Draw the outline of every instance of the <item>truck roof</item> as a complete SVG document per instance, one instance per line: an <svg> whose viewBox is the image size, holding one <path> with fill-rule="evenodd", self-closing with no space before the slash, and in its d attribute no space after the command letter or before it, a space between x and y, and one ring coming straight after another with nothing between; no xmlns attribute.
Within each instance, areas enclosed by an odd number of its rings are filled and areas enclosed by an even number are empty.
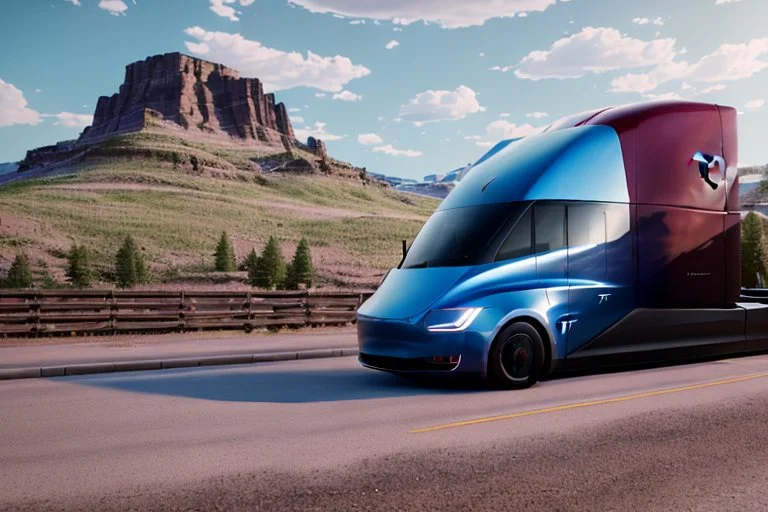
<svg viewBox="0 0 768 512"><path fill-rule="evenodd" d="M472 166L461 183L442 204L440 209L491 203L541 199L662 204L722 211L738 209L736 109L730 107L687 101L656 101L597 109L561 118L548 126L540 134L499 142ZM721 156L727 164L727 169L713 168L714 179L725 184L711 191L691 162L696 153Z"/></svg>

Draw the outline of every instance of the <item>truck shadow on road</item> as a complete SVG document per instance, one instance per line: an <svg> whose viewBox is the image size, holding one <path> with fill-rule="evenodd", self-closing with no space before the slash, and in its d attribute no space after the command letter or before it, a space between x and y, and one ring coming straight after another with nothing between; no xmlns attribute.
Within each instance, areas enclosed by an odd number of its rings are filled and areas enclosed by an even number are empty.
<svg viewBox="0 0 768 512"><path fill-rule="evenodd" d="M488 391L479 383L460 383L452 381L417 380L359 369L309 370L266 370L254 371L250 368L239 367L227 369L198 369L159 371L76 377L66 380L73 384L131 392L219 401L239 402L294 403L310 403L415 396L435 396Z"/></svg>

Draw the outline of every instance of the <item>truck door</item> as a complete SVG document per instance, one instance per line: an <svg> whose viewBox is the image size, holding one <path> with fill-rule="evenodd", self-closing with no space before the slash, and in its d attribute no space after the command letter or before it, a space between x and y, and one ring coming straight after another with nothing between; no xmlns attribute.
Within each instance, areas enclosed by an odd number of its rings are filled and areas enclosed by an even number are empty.
<svg viewBox="0 0 768 512"><path fill-rule="evenodd" d="M536 261L536 272L539 285L546 293L550 308L550 320L558 331L559 338L565 342L565 331L568 319L567 255L566 238L565 207L564 203L538 202L533 207L534 227L534 249Z"/></svg>
<svg viewBox="0 0 768 512"><path fill-rule="evenodd" d="M598 335L625 315L632 309L634 298L634 283L633 254L630 227L629 204L573 203L567 209L568 241L568 301L567 350L569 354L582 348Z"/></svg>

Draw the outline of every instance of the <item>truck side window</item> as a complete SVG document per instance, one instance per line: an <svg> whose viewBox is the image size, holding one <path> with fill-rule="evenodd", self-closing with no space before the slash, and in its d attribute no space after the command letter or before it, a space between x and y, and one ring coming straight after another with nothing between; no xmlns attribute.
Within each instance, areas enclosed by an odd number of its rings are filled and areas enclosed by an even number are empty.
<svg viewBox="0 0 768 512"><path fill-rule="evenodd" d="M534 208L534 218L535 230L534 234L535 244L535 253L540 253L558 250L565 247L565 207L562 205L548 205L536 205Z"/></svg>
<svg viewBox="0 0 768 512"><path fill-rule="evenodd" d="M532 241L532 209L529 208L519 220L502 245L494 261L504 261L519 258L533 254Z"/></svg>
<svg viewBox="0 0 768 512"><path fill-rule="evenodd" d="M607 231L605 206L601 204L577 204L568 206L568 243L569 247L575 247L591 245L597 245L606 243L606 235Z"/></svg>

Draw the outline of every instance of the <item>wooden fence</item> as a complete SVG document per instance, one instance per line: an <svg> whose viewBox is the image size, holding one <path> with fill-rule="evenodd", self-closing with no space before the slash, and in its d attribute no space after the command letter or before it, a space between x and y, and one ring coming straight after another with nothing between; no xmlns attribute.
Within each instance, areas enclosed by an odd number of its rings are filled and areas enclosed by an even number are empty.
<svg viewBox="0 0 768 512"><path fill-rule="evenodd" d="M255 328L271 327L341 325L354 321L357 309L373 292L276 291L272 292L188 292L99 290L23 290L11 291L0 291L0 336L38 336L60 334L148 332L178 331L208 329L242 329L248 332Z"/></svg>

